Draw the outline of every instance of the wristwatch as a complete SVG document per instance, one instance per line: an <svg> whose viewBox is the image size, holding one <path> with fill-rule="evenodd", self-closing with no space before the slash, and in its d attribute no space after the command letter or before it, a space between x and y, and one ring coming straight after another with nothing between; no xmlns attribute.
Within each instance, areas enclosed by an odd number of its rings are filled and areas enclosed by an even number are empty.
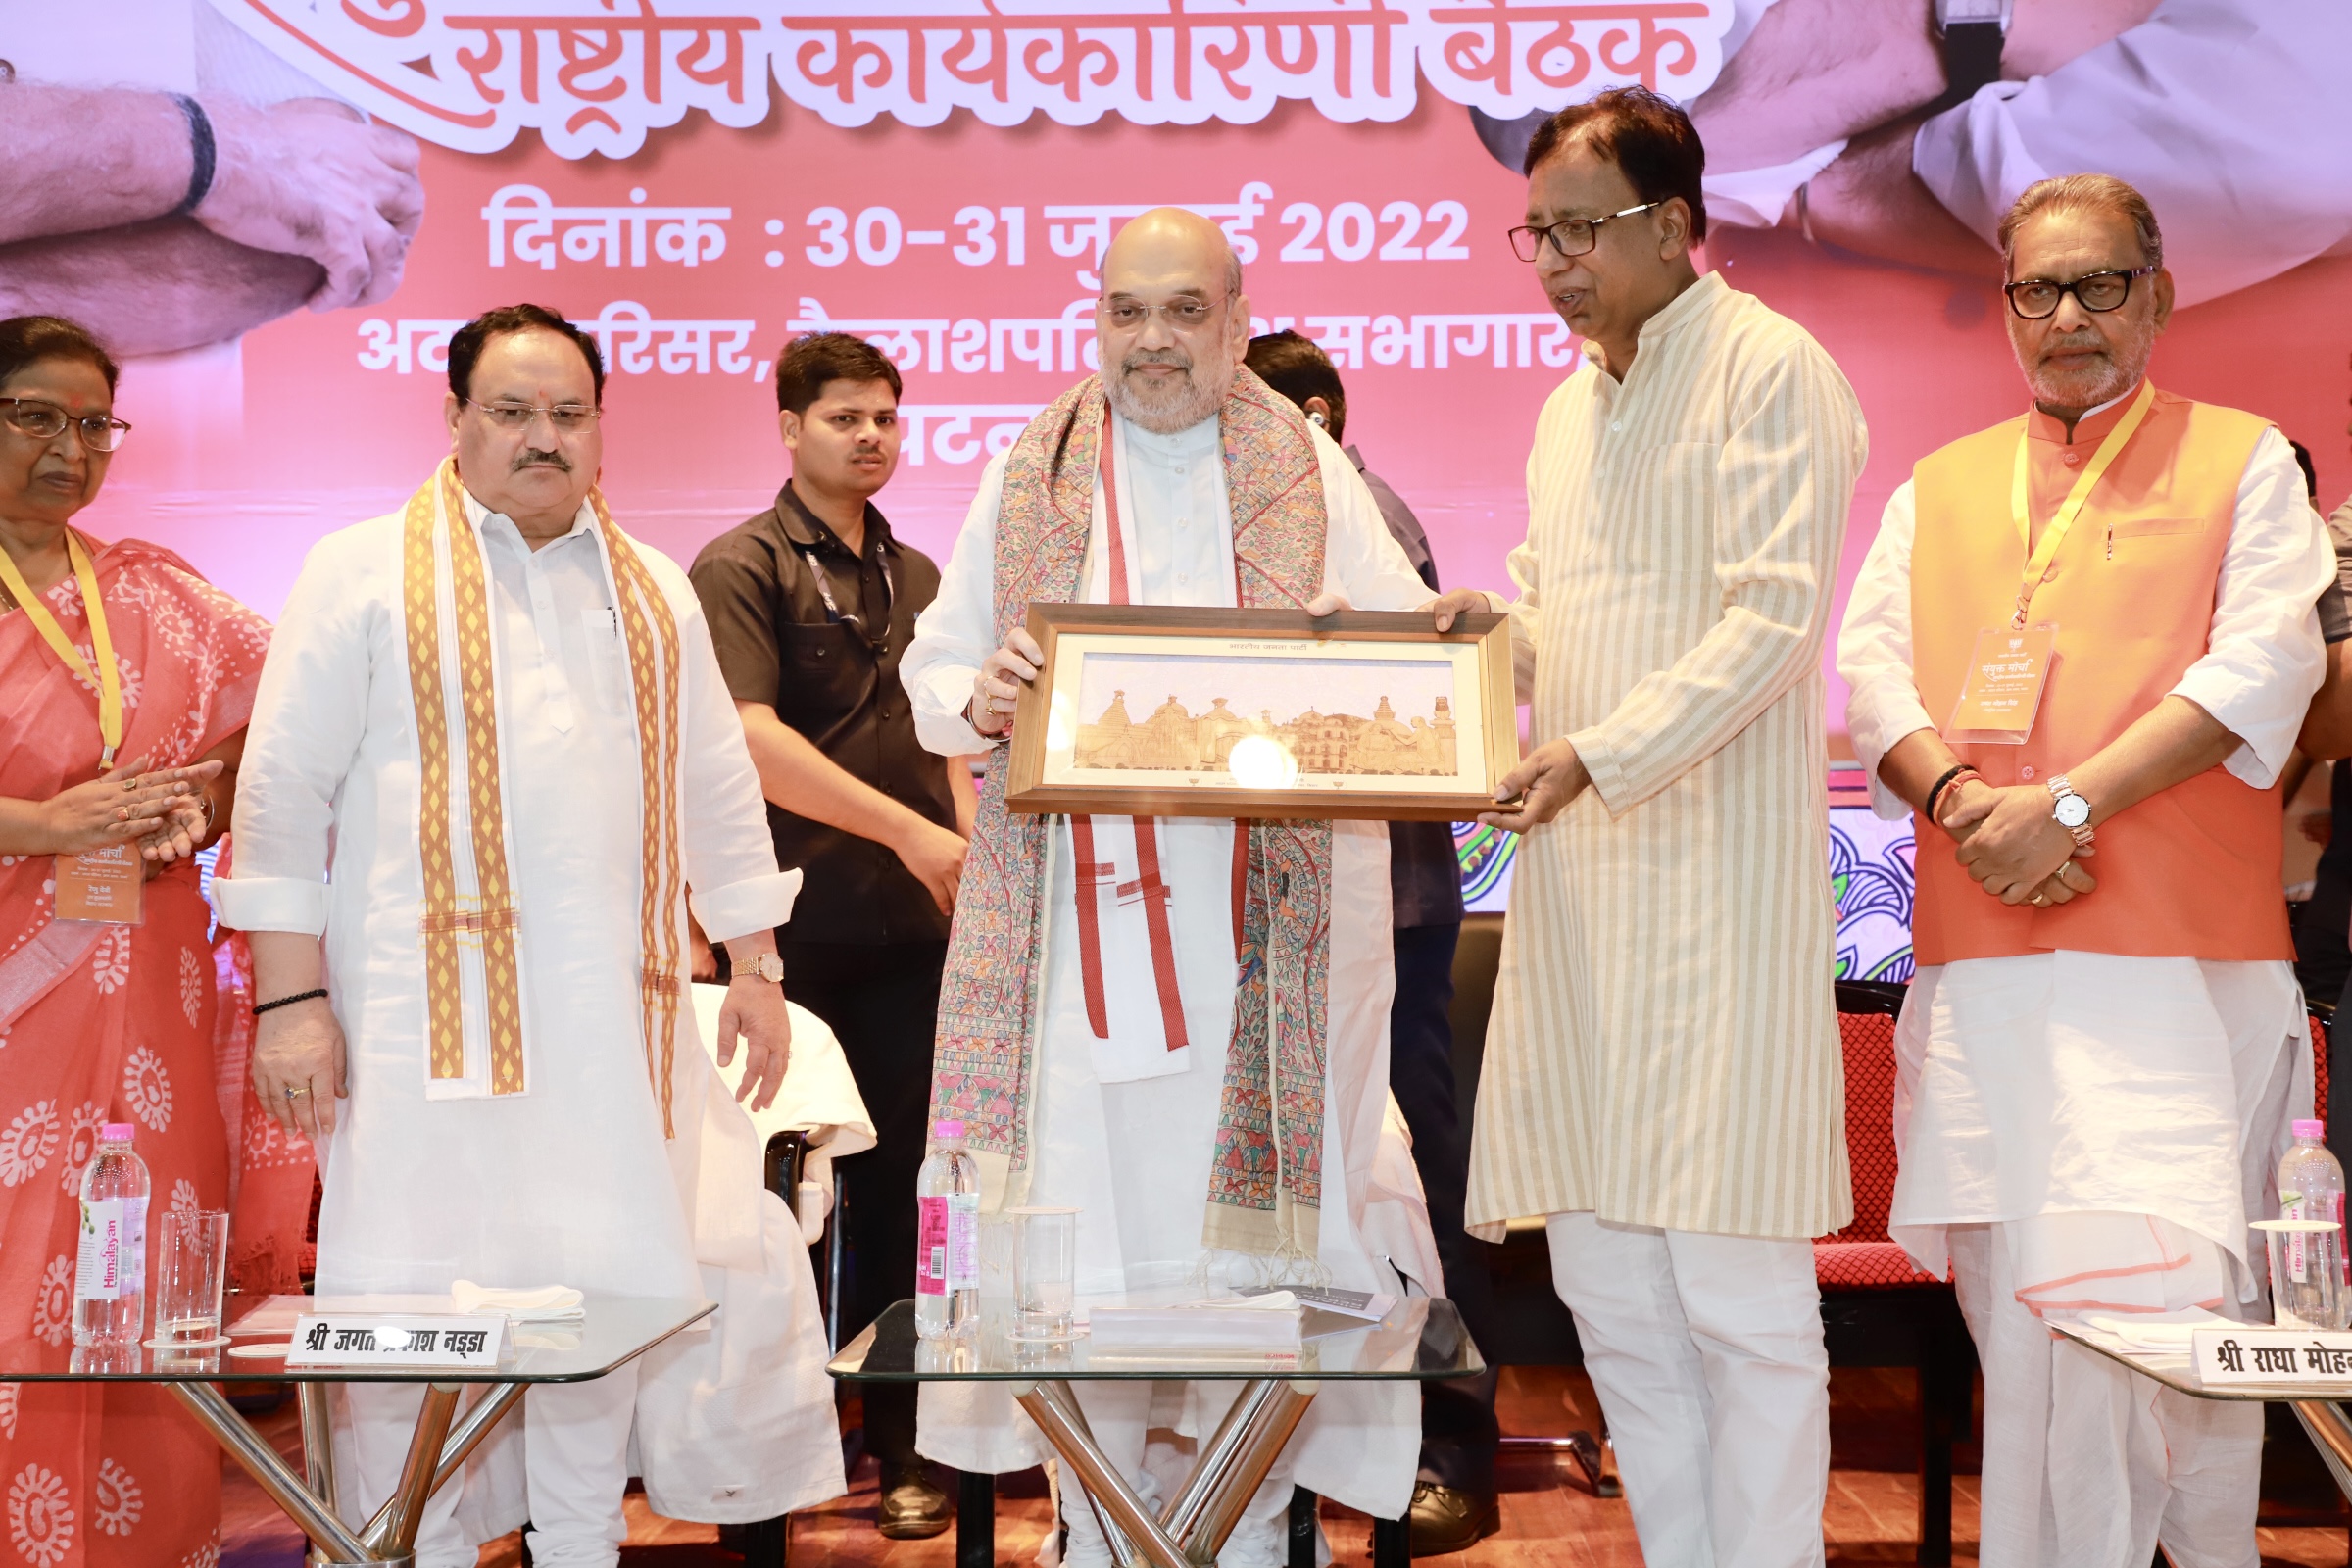
<svg viewBox="0 0 2352 1568"><path fill-rule="evenodd" d="M1967 101L1984 85L1999 79L2002 50L2011 22L2013 0L1934 0L1934 29L1948 82L1945 92L1928 108L1932 114Z"/></svg>
<svg viewBox="0 0 2352 1568"><path fill-rule="evenodd" d="M2091 811L2090 802L2075 791L2067 777L2060 775L2049 780L2047 786L2053 798L2053 815L2058 824L2070 832L2079 847L2090 845L2095 833L2089 822Z"/></svg>
<svg viewBox="0 0 2352 1568"><path fill-rule="evenodd" d="M780 985L784 979L784 965L779 956L768 953L759 955L747 961L739 960L732 965L733 972L741 977L746 975Z"/></svg>

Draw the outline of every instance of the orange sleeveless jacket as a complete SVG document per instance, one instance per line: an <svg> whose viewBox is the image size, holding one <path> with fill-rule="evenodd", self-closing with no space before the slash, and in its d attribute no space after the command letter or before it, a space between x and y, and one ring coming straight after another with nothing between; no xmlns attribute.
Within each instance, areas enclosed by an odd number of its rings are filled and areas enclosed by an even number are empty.
<svg viewBox="0 0 2352 1568"><path fill-rule="evenodd" d="M2093 489L2032 601L2030 622L2058 626L2053 664L2030 738L2023 744L1972 743L1954 747L1991 785L2043 784L2093 755L2157 705L2206 649L2221 567L2233 526L2237 486L2266 420L2157 391L2147 417ZM1919 822L1914 948L1921 965L2063 949L2131 956L2247 960L2293 957L2279 877L2283 837L2278 790L2254 790L2219 765L2105 820L2086 867L2098 880L2096 892L2055 908L2001 905L1954 862L1952 841L1938 829ZM2130 407L2130 399L2080 424L2070 445L2059 422L2036 413L1962 439L1919 462L1914 476L1917 527L1911 582L1915 680L1931 719L1948 727L1979 630L2008 625L2027 554L2010 512L2013 466L2021 433L2029 433L2031 513L2041 523L2051 518L2097 446Z"/></svg>

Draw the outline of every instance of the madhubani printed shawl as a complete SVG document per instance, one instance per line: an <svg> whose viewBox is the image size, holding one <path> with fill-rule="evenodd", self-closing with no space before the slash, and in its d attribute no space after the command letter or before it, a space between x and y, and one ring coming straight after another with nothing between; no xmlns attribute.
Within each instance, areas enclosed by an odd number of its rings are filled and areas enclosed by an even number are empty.
<svg viewBox="0 0 2352 1568"><path fill-rule="evenodd" d="M417 720L420 785L419 849L424 896L420 932L426 978L428 1099L511 1095L526 1091L519 923L500 758L499 687L482 541L467 519L454 460L446 462L408 504L404 524L403 596L410 684ZM631 668L641 779L641 1018L650 1079L662 1103L665 1135L673 1135L670 1087L684 972L677 907L683 896L679 802L680 649L673 612L627 537L613 524L600 490L590 491Z"/></svg>
<svg viewBox="0 0 2352 1568"><path fill-rule="evenodd" d="M1203 1230L1203 1246L1259 1254L1315 1255L1320 1206L1332 856L1329 822L1247 822L1247 867L1237 941L1236 1002ZM1035 1040L1041 986L1049 818L1006 812L1007 747L991 753L953 926L935 1049L933 1115L963 1119L972 1149L1025 1184L1037 1070ZM1296 408L1244 368L1219 414L1239 602L1245 608L1301 608L1322 590L1327 517L1312 436ZM995 548L994 631L1000 643L1035 601L1071 602L1082 597L1105 397L1099 377L1091 377L1044 411L1015 443L1004 470Z"/></svg>

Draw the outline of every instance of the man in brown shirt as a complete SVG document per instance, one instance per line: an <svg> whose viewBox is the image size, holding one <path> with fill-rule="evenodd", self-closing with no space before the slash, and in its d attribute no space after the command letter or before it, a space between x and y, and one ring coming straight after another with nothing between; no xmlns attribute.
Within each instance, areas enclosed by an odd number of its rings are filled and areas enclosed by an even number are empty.
<svg viewBox="0 0 2352 1568"><path fill-rule="evenodd" d="M897 541L871 498L892 476L900 443L898 368L868 344L843 333L796 338L776 365L780 430L794 469L772 508L710 542L690 570L767 801L779 865L807 873L793 924L777 934L793 999L824 1020L838 1035L877 1131L877 1148L843 1161L840 1223L851 1261L841 1327L852 1334L912 1289L916 1250L914 1184L926 1144L925 1116L941 972L974 802L968 769L925 751L916 739L898 666L918 613L937 594L940 570L927 556ZM949 1524L948 1496L924 1475L914 1450L913 1389L870 1385L864 1398L866 1446L882 1465L881 1534L898 1540L936 1536Z"/></svg>

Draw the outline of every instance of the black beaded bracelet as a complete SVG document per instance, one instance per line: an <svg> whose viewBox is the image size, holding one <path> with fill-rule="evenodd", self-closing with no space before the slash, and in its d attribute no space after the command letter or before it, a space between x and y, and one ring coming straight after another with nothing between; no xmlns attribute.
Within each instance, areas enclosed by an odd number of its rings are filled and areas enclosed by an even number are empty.
<svg viewBox="0 0 2352 1568"><path fill-rule="evenodd" d="M1936 806L1941 793L1963 775L1976 776L1978 771L1971 764L1959 763L1945 771L1931 788L1927 795L1924 807L1924 814L1929 823L1940 826L1936 814Z"/></svg>
<svg viewBox="0 0 2352 1568"><path fill-rule="evenodd" d="M273 1009L310 1000L326 998L329 994L327 990L319 988L291 995L264 1003L255 1004L250 1010L255 1017Z"/></svg>

